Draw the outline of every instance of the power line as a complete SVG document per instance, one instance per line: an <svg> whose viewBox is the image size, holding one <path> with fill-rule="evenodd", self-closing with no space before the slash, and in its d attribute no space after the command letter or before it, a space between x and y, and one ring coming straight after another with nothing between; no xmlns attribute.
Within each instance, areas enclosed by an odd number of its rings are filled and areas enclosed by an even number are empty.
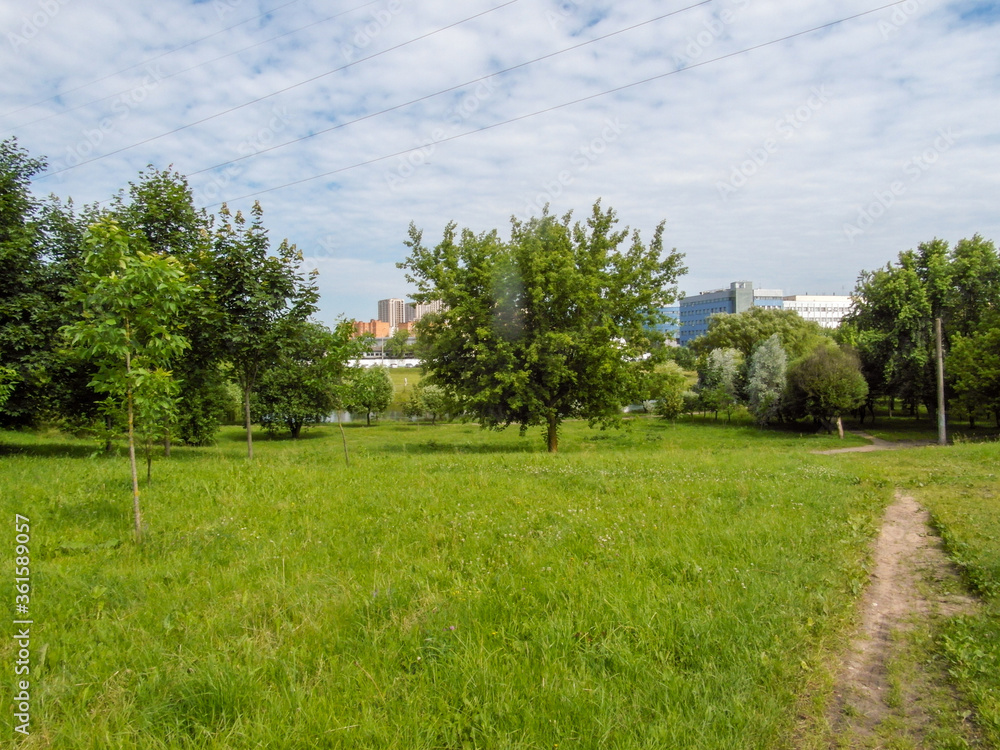
<svg viewBox="0 0 1000 750"><path fill-rule="evenodd" d="M397 50L508 6L517 3L521 0L509 0L499 5L401 43L359 59L252 100L174 129L73 165L55 171L51 171L36 178L39 180L63 173L84 165L121 153L203 123L229 113L260 102L312 82L388 53Z"/></svg>
<svg viewBox="0 0 1000 750"><path fill-rule="evenodd" d="M486 81L492 78L557 56L636 29L641 27L710 3L715 0L703 0L697 3L577 44L453 86L341 123L246 155L192 172L187 172L188 177L200 174L297 143L391 112L401 109L474 84Z"/></svg>
<svg viewBox="0 0 1000 750"><path fill-rule="evenodd" d="M205 206L211 208L227 203L261 195L373 164L434 146L490 130L622 91L741 55L826 29L893 7L911 0L896 0L882 6L762 43L671 71L549 107L461 133L431 141L414 148L410 148L370 159L315 175L232 198Z"/></svg>
<svg viewBox="0 0 1000 750"><path fill-rule="evenodd" d="M215 32L139 62L84 84L65 90L39 101L5 113L1 116L5 117L31 108L95 84L125 72L160 59L181 50L207 40L245 24L269 15L288 6L299 2L299 0L290 0L290 1L251 18Z"/></svg>
<svg viewBox="0 0 1000 750"><path fill-rule="evenodd" d="M255 43L231 52L166 75L159 76L158 80L165 80L201 67L238 54L289 35L354 12L379 2L381 0L370 0L370 1L350 9L325 18L314 21L297 28ZM85 107L111 99L129 92L132 89L126 89L107 96L101 97L84 103L19 125L7 132L22 128L76 111Z"/></svg>

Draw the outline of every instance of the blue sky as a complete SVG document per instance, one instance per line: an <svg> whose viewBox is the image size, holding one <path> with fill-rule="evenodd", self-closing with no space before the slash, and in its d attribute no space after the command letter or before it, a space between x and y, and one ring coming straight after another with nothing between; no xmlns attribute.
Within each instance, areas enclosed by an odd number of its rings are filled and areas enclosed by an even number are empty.
<svg viewBox="0 0 1000 750"><path fill-rule="evenodd" d="M61 172L36 181L33 190L85 203L108 198L150 164L188 174L198 202L213 211L222 199L245 211L259 197L275 243L288 236L320 272L322 319L375 317L377 299L409 292L397 264L411 220L435 243L448 220L483 232L542 209L584 215L597 197L646 237L665 219L665 242L685 254L690 271L679 286L691 294L740 279L791 293L847 293L861 270L881 266L906 249L937 236L953 242L977 233L1000 242L1000 59L995 41L1000 4L909 0L813 33L800 33L886 4L879 0L709 0L602 2L595 0L345 0L232 0L80 3L75 0L10 0L0 7L0 138L16 135L23 146ZM559 54L554 53L633 26L626 32Z"/></svg>

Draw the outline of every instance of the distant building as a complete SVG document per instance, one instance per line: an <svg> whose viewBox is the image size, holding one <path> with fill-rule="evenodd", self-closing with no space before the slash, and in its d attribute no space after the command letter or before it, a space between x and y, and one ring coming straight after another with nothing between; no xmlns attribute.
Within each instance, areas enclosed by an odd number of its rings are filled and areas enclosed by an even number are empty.
<svg viewBox="0 0 1000 750"><path fill-rule="evenodd" d="M677 345L680 326L680 304L659 309L666 318L666 322L654 326L654 330L667 334L667 343L670 345Z"/></svg>
<svg viewBox="0 0 1000 750"><path fill-rule="evenodd" d="M784 305L783 291L779 289L753 289L753 306L782 309Z"/></svg>
<svg viewBox="0 0 1000 750"><path fill-rule="evenodd" d="M354 321L355 335L360 336L366 334L370 334L378 338L382 338L390 336L389 325L387 322L373 319L370 322Z"/></svg>
<svg viewBox="0 0 1000 750"><path fill-rule="evenodd" d="M679 339L681 345L686 345L696 338L707 333L710 315L719 313L736 314L750 309L755 303L753 284L749 281L739 281L731 283L729 288L706 291L680 300L679 311L680 328Z"/></svg>
<svg viewBox="0 0 1000 750"><path fill-rule="evenodd" d="M403 299L393 298L378 300L378 320L387 323L391 334L399 324L407 321L406 314L406 309L407 305Z"/></svg>
<svg viewBox="0 0 1000 750"><path fill-rule="evenodd" d="M443 303L439 300L426 303L410 303L406 305L405 318L406 322L417 322L422 319L424 315L439 312L443 309Z"/></svg>
<svg viewBox="0 0 1000 750"><path fill-rule="evenodd" d="M796 311L804 319L816 322L824 328L837 328L850 310L853 303L853 298L849 296L829 295L795 295L784 297L784 309Z"/></svg>

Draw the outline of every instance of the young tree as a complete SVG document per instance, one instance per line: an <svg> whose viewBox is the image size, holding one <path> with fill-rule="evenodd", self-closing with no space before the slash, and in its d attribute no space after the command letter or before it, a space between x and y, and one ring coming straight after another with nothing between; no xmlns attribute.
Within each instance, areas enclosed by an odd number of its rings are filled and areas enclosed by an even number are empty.
<svg viewBox="0 0 1000 750"><path fill-rule="evenodd" d="M684 412L685 402L685 394L688 389L688 376L677 363L669 361L662 365L652 376L653 385L652 396L656 402L655 410L657 415L673 421Z"/></svg>
<svg viewBox="0 0 1000 750"><path fill-rule="evenodd" d="M211 441L223 417L227 400L222 362L225 352L220 329L221 321L212 286L210 221L203 209L195 209L193 195L185 177L175 172L149 168L114 199L113 212L123 227L132 233L143 236L151 252L171 255L183 263L190 278L198 290L188 301L182 315L185 322L185 333L190 346L174 365L174 373L180 384L177 430L181 439L188 444L204 445ZM164 446L169 452L169 439Z"/></svg>
<svg viewBox="0 0 1000 750"><path fill-rule="evenodd" d="M135 447L137 421L145 425L162 422L164 414L174 410L173 391L168 382L170 362L186 348L188 342L179 332L178 314L192 290L178 261L169 255L151 254L144 249L142 240L131 236L109 218L91 227L84 241L87 251L76 295L82 306L82 317L64 330L71 342L99 366L92 385L126 413L128 446L133 488L133 508L136 539L141 542L142 529Z"/></svg>
<svg viewBox="0 0 1000 750"><path fill-rule="evenodd" d="M757 347L751 356L748 366L747 389L747 397L748 407L758 425L765 426L772 419L780 414L781 400L787 381L787 356L781 343L779 334L775 333Z"/></svg>
<svg viewBox="0 0 1000 750"><path fill-rule="evenodd" d="M703 358L703 363L699 369L699 379L695 388L704 411L714 412L717 420L719 410L725 410L729 419L733 408L739 401L738 381L743 362L743 358L740 352L733 348L713 349Z"/></svg>
<svg viewBox="0 0 1000 750"><path fill-rule="evenodd" d="M793 416L809 414L829 431L835 418L839 436L843 438L842 415L850 412L863 404L868 392L868 387L863 375L856 355L831 344L819 346L812 354L794 364L788 371L789 404Z"/></svg>
<svg viewBox="0 0 1000 750"><path fill-rule="evenodd" d="M283 240L275 256L269 253L270 244L262 220L262 208L256 202L251 212L252 220L249 226L238 211L233 218L225 205L220 211L222 224L215 233L212 268L215 295L221 314L221 338L230 362L232 375L242 390L249 459L253 457L251 403L251 396L257 386L259 375L273 363L280 348L280 334L283 326L307 319L315 311L318 293L315 283L316 271L304 275L298 270L304 258L294 246Z"/></svg>
<svg viewBox="0 0 1000 750"><path fill-rule="evenodd" d="M350 410L365 411L367 425L370 426L372 413L377 415L386 410L391 403L394 391L393 384L387 370L382 367L369 367L367 368L358 368L351 377L346 397L346 402Z"/></svg>
<svg viewBox="0 0 1000 750"><path fill-rule="evenodd" d="M409 281L417 285L416 301L442 300L444 311L423 318L418 326L421 356L435 383L454 393L485 428L501 429L517 423L523 432L531 425L544 425L549 452L557 451L559 424L568 417L581 417L608 426L620 423L622 406L643 396L644 374L654 368L657 358L648 356L662 336L651 329L664 319L660 311L676 298L676 279L683 271L680 253L663 254L661 223L647 247L634 232L626 249L620 247L629 237L628 230L616 230L617 216L596 203L586 222L571 225L569 213L560 220L546 213L524 222L512 218L510 242L502 242L496 230L478 235L449 223L440 242L433 250L423 245L421 232L411 225L407 245L412 253L402 264Z"/></svg>

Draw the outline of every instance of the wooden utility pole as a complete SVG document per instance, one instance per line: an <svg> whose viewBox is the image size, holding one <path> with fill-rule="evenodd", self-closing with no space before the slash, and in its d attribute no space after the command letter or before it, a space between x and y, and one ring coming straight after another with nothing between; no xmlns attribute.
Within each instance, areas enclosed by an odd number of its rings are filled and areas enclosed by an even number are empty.
<svg viewBox="0 0 1000 750"><path fill-rule="evenodd" d="M938 418L938 441L939 445L947 445L947 439L945 405L944 378L943 342L942 327L942 319L938 316L935 321L937 366Z"/></svg>

